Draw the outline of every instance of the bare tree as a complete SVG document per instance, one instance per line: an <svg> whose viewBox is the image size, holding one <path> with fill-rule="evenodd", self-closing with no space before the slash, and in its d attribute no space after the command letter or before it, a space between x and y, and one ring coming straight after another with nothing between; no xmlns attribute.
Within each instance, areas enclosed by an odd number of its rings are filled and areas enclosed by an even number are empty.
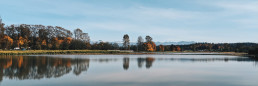
<svg viewBox="0 0 258 86"><path fill-rule="evenodd" d="M87 43L90 43L90 36L89 38L88 33L82 33L81 37L79 38L83 39L81 40Z"/></svg>
<svg viewBox="0 0 258 86"><path fill-rule="evenodd" d="M148 36L145 37L146 41L147 42L152 42L152 37Z"/></svg>
<svg viewBox="0 0 258 86"><path fill-rule="evenodd" d="M143 46L144 40L141 36L139 36L137 42L137 51L142 50Z"/></svg>
<svg viewBox="0 0 258 86"><path fill-rule="evenodd" d="M140 36L139 36L137 41L137 45L142 45L144 43L144 39Z"/></svg>
<svg viewBox="0 0 258 86"><path fill-rule="evenodd" d="M5 29L4 27L4 23L2 23L2 20L0 16L0 31L1 37L3 37Z"/></svg>
<svg viewBox="0 0 258 86"><path fill-rule="evenodd" d="M129 35L127 34L126 33L123 37L123 46L125 49L129 49L130 48L130 44Z"/></svg>
<svg viewBox="0 0 258 86"><path fill-rule="evenodd" d="M82 34L83 33L81 29L78 28L74 30L75 39L80 39Z"/></svg>

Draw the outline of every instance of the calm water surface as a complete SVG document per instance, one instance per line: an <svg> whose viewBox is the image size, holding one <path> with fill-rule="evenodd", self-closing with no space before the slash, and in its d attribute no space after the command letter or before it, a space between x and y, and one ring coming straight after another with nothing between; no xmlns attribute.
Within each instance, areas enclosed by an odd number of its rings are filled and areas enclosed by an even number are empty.
<svg viewBox="0 0 258 86"><path fill-rule="evenodd" d="M233 56L217 55L49 55L45 56L0 56L0 86L258 86L258 61L244 57Z"/></svg>

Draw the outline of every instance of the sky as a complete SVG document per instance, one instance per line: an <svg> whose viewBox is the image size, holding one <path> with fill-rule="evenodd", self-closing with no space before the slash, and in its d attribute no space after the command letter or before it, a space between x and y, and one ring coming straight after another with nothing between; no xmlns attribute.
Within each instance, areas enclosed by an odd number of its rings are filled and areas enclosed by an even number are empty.
<svg viewBox="0 0 258 86"><path fill-rule="evenodd" d="M171 41L175 42L182 41L211 42L215 43L254 42L258 43L258 0L2 0L0 4L0 15L6 25L17 24L38 24L56 26L60 26L73 31L74 29L79 28L88 33L92 41L96 41L100 40L113 42L114 41L122 41L123 35L128 34L132 42L137 41L137 37L140 36L145 37L146 35L150 35L154 41L165 42Z"/></svg>

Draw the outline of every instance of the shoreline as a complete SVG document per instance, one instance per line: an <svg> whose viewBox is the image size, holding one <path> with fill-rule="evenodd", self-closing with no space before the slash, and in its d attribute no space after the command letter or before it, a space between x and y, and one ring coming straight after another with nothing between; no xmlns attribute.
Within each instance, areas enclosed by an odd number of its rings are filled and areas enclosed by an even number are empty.
<svg viewBox="0 0 258 86"><path fill-rule="evenodd" d="M18 50L10 50L6 51L0 51L0 55L50 55L65 54L112 54L125 53L129 53L127 52L114 51L100 50L24 50L26 51Z"/></svg>
<svg viewBox="0 0 258 86"><path fill-rule="evenodd" d="M152 55L150 54L157 55L228 55L241 56L245 56L249 54L245 53L229 52L184 52L186 51L180 52L175 52L171 51L163 52L134 52L118 51L100 50L28 50L24 51L18 50L10 50L6 51L0 51L0 55Z"/></svg>

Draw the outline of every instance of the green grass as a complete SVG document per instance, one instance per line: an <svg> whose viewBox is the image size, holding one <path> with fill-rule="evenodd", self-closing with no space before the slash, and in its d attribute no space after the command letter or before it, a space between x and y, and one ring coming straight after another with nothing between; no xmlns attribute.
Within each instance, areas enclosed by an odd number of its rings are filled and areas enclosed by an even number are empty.
<svg viewBox="0 0 258 86"><path fill-rule="evenodd" d="M128 54L128 52L113 51L101 50L27 50L23 51L19 50L10 50L6 51L0 51L0 55L36 55L45 54L49 55L62 54Z"/></svg>

